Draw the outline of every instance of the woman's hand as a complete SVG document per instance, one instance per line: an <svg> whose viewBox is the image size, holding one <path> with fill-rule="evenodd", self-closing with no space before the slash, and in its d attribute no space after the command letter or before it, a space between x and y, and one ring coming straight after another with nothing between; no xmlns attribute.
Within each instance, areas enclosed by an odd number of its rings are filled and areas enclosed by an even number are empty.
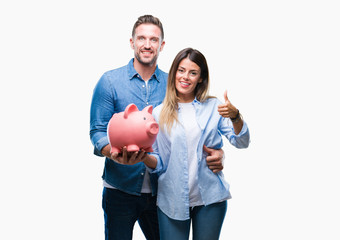
<svg viewBox="0 0 340 240"><path fill-rule="evenodd" d="M218 111L221 116L225 118L233 118L237 117L238 111L238 109L233 105L231 103L228 98L227 93L227 91L225 91L224 96L225 103L218 106Z"/></svg>
<svg viewBox="0 0 340 240"><path fill-rule="evenodd" d="M225 91L224 95L225 103L218 106L218 111L221 116L225 118L230 118L233 124L234 130L234 131L236 135L240 133L242 129L243 125L243 120L241 114L240 114L238 109L233 105L231 103L228 98L227 93L227 91Z"/></svg>

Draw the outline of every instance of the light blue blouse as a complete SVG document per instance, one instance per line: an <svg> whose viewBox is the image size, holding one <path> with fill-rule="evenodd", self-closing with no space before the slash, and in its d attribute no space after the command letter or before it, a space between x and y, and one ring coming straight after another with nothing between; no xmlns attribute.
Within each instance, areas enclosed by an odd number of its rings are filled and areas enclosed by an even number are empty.
<svg viewBox="0 0 340 240"><path fill-rule="evenodd" d="M160 209L168 216L173 219L180 220L190 219L189 210L188 162L187 155L187 146L185 130L181 124L174 123L170 135L165 128L164 131L160 130L153 146L154 152L150 154L154 156L158 159L157 167L150 172L159 174L158 184L157 204ZM222 103L216 98L210 98L202 103L195 99L192 103L195 108L197 118L192 120L197 122L201 130L201 135L197 149L198 171L198 183L201 196L205 206L231 197L229 190L229 185L224 179L223 172L213 173L208 167L205 160L207 155L203 150L203 144L211 148L218 149L222 148L223 144L222 135L226 137L232 145L238 148L247 148L250 141L249 131L245 121L241 131L237 136L234 132L232 123L230 119L221 117L217 110L218 105ZM162 104L153 109L153 115L156 121L159 122L159 117L163 104ZM179 107L178 114L178 118L181 123L181 110Z"/></svg>

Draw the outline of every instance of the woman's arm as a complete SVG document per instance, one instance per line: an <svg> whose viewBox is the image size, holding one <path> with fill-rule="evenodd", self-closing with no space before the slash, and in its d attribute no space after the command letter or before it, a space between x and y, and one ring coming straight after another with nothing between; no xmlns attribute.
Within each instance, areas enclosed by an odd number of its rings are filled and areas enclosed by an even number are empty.
<svg viewBox="0 0 340 240"><path fill-rule="evenodd" d="M220 121L221 125L219 127L224 136L226 136L232 145L238 148L248 148L250 141L249 130L246 123L243 120L242 116L239 111L235 106L231 104L227 96L227 92L225 92L224 97L226 103L218 105L218 110L219 114L223 117L222 121ZM228 120L224 118L230 118ZM231 126L230 121L232 124Z"/></svg>

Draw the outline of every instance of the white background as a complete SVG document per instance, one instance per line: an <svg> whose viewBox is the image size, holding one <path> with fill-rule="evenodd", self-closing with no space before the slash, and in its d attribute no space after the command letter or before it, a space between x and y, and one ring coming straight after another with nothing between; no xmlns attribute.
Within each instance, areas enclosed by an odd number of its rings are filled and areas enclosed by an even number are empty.
<svg viewBox="0 0 340 240"><path fill-rule="evenodd" d="M107 1L43 1L1 1L0 8L1 35L0 39L1 81L0 93L1 115L0 217L1 221L0 239L104 239L103 216L101 205L103 159L93 155L89 135L89 110L93 88L104 71L125 65L134 55L128 44L133 24L140 15L152 14L160 18L164 25L166 45L158 60L161 69L168 72L172 60L179 50L189 46L199 49L207 58L211 74L211 94L223 99L223 93L226 88L232 103L239 108L250 128L252 143L247 150L236 150L226 143L225 177L231 185L232 195L220 239L236 240L255 239L269 240L292 239L340 239L339 226L340 219L339 172L339 106L340 26L339 7L336 1L325 0L243 1ZM144 239L136 224L134 239Z"/></svg>

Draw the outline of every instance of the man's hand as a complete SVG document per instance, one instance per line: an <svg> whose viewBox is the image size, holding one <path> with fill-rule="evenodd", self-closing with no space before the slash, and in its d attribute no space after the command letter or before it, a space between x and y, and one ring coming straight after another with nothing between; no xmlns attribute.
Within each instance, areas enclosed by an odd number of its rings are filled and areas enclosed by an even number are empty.
<svg viewBox="0 0 340 240"><path fill-rule="evenodd" d="M203 148L204 151L208 153L208 155L206 159L207 164L209 168L210 169L215 173L219 172L219 171L223 170L223 159L224 153L222 149L217 150L215 149L209 148L204 145Z"/></svg>
<svg viewBox="0 0 340 240"><path fill-rule="evenodd" d="M122 153L115 152L111 153L111 148L109 144L102 149L102 154L107 157L116 162L121 164L130 165L136 164L136 163L144 161L146 156L147 156L147 153L144 151L143 150L134 152L128 152L125 146L124 148L123 146Z"/></svg>
<svg viewBox="0 0 340 240"><path fill-rule="evenodd" d="M110 159L111 159L121 164L128 165L133 165L139 162L143 162L145 160L147 153L143 150L132 152L128 152L125 146L124 148L123 146L122 153L114 152L110 155Z"/></svg>

